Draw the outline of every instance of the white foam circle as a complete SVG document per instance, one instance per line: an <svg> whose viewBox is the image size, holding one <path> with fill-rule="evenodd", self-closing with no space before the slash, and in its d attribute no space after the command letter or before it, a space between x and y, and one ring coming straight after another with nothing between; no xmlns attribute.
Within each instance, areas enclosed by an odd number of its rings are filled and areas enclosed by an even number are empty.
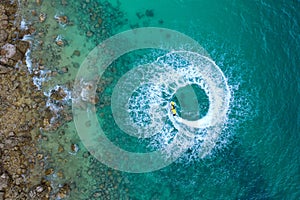
<svg viewBox="0 0 300 200"><path fill-rule="evenodd" d="M165 79L170 75L175 77L179 77L175 70L167 66L162 66L157 63L152 63L138 66L123 75L114 88L111 100L111 108L115 121L121 130L130 135L140 138L148 138L158 133L163 127L169 111L167 106L163 106L165 99L163 98L161 89L162 85L169 85L169 79ZM141 98L134 102L135 107L148 106L147 110L142 108L134 110L135 111L130 110L130 100L134 92L145 85L150 86L141 91L142 100ZM129 116L131 112L135 112L135 117L142 123L134 123L131 116ZM145 116L143 115L139 117L137 114L141 112L147 112L149 120L145 120Z"/></svg>
<svg viewBox="0 0 300 200"><path fill-rule="evenodd" d="M212 150L221 131L229 106L230 92L223 73L209 57L205 50L194 40L183 34L171 29L153 28L140 28L120 33L106 40L91 51L82 64L75 80L72 105L75 125L82 142L94 157L104 164L118 170L135 173L149 172L160 169L172 163L194 143L190 142L195 139L192 129L206 129L207 134L203 138L203 143L199 156L204 157ZM97 115L93 110L97 110L91 100L95 98L97 85L107 67L119 57L131 51L147 48L160 49L179 55L191 63L185 67L179 68L159 60L155 62L138 67L131 72L126 73L120 80L112 95L112 108L114 119L123 131L136 137L149 137L163 129L165 121L168 117L178 131L171 143L166 147L153 152L143 153L128 152L113 144L106 136L99 123ZM160 95L160 89L172 97L178 89L192 84L197 84L204 90L209 98L210 107L206 116L198 120L193 121L171 116L167 104L163 104L167 99ZM138 91L146 85L150 85L150 90L144 93L149 96L148 100L150 121L142 127L132 121L130 115L133 110L130 106L130 101L133 92ZM192 109L196 109L197 105L192 105Z"/></svg>

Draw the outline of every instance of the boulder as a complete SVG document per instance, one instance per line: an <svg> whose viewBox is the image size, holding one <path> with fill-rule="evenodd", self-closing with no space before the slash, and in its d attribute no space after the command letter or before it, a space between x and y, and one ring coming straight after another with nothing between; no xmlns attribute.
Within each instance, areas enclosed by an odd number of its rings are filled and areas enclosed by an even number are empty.
<svg viewBox="0 0 300 200"><path fill-rule="evenodd" d="M0 13L0 29L6 29L8 26L8 19L7 15L3 14L1 15Z"/></svg>
<svg viewBox="0 0 300 200"><path fill-rule="evenodd" d="M3 13L4 14L0 15L0 21L7 21L8 20L8 16Z"/></svg>
<svg viewBox="0 0 300 200"><path fill-rule="evenodd" d="M2 45L1 51L1 55L0 62L7 65L14 66L16 62L17 62L23 59L24 55L22 52L17 49L15 45L7 43L3 47Z"/></svg>
<svg viewBox="0 0 300 200"><path fill-rule="evenodd" d="M0 74L5 74L11 71L13 69L11 68L0 65Z"/></svg>
<svg viewBox="0 0 300 200"><path fill-rule="evenodd" d="M6 31L4 30L0 30L0 43L3 42L5 42L8 37L8 35Z"/></svg>
<svg viewBox="0 0 300 200"><path fill-rule="evenodd" d="M0 177L0 191L3 191L8 187L9 183L9 176L5 173L3 173Z"/></svg>
<svg viewBox="0 0 300 200"><path fill-rule="evenodd" d="M29 47L29 43L25 41L21 41L23 40L19 41L18 42L16 45L17 49L22 53L25 54L27 50Z"/></svg>
<svg viewBox="0 0 300 200"><path fill-rule="evenodd" d="M1 51L1 55L6 58L11 58L15 55L17 50L15 46L12 44L7 43L7 45L6 43L3 47L2 45Z"/></svg>

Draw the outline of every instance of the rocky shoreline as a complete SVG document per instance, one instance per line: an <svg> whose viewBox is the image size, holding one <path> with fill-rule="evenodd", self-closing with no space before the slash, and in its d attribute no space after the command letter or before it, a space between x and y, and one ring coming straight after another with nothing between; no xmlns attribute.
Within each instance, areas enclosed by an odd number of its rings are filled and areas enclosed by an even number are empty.
<svg viewBox="0 0 300 200"><path fill-rule="evenodd" d="M1 0L0 5L0 86L0 146L0 200L5 199L9 199L13 200L20 199L49 199L51 190L50 182L43 178L45 171L43 168L44 156L38 153L37 143L40 138L40 129L45 128L49 123L52 114L46 106L46 98L42 92L33 84L32 77L27 68L25 59L25 55L30 45L27 41L22 40L25 35L31 34L35 31L33 27L30 27L25 30L20 27L20 20L17 13L18 9L18 3L7 0Z"/></svg>
<svg viewBox="0 0 300 200"><path fill-rule="evenodd" d="M0 7L0 115L0 199L56 199L73 198L106 199L127 199L128 190L121 174L104 167L99 167L99 163L83 148L77 153L80 143L72 126L72 122L71 108L69 104L72 94L71 89L74 83L73 78L76 74L81 61L90 49L110 35L113 26L122 26L122 13L107 2L100 5L95 2L85 1L78 3L70 4L66 13L56 13L52 10L45 11L45 7L55 7L60 6L67 7L67 1L43 1L37 0L32 2L26 1L0 0ZM70 10L78 11L84 8L84 18L80 18L81 12L76 18L70 14ZM74 162L87 164L83 167L74 166L71 170L66 167ZM78 41L84 41L84 47L69 35L73 31ZM114 10L114 12L104 12L104 10ZM97 180L90 178L97 175ZM81 158L81 163L76 159ZM28 23L23 21L24 17ZM105 82L100 85L104 87Z"/></svg>

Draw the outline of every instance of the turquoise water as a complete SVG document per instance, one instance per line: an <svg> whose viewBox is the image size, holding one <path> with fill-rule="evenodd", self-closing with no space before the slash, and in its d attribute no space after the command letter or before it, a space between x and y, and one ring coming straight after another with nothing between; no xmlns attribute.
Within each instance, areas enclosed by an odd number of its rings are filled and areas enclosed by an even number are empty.
<svg viewBox="0 0 300 200"><path fill-rule="evenodd" d="M300 52L300 26L300 1L261 1L213 0L209 1L199 0L164 0L160 1L121 0L112 2L112 7L102 1L97 1L97 6L102 5L103 22L107 32L100 37L87 38L84 33L74 32L81 20L88 18L85 9L78 9L85 1L71 1L63 10L58 0L54 5L53 12L63 11L74 22L75 26L59 30L71 44L63 50L61 63L73 62L63 58L72 54L74 48L80 48L82 55L76 62L82 62L88 51L113 34L133 28L153 26L168 28L184 33L198 42L207 52L224 73L231 91L231 98L227 121L212 153L204 158L197 157L197 145L188 149L176 162L160 170L148 173L135 174L111 170L89 156L88 161L80 155L87 151L76 134L72 123L64 127L68 140L79 144L81 149L78 156L64 166L58 163L52 165L64 170L68 181L73 180L82 190L75 189L71 190L70 199L194 199L300 199L300 149L299 145L300 137ZM105 88L98 93L100 101L97 105L97 113L100 121L109 138L117 145L131 151L143 151L151 140L140 140L127 135L117 127L112 117L110 102L112 91L117 82L125 73L134 68L134 64L156 59L158 53L147 52L125 55L106 70L104 74L105 80L99 87ZM122 179L117 188L110 190L101 197L93 195L99 188L99 184L111 182L102 177L109 170ZM200 116L207 111L207 98L201 89L194 88L198 95L199 107L202 112ZM59 77L52 84L61 83L65 80L74 78L76 69L70 75ZM55 143L60 140L53 134L48 143L49 149L56 148ZM81 168L81 178L73 174ZM76 46L76 42L86 44L86 47ZM47 3L41 9L46 11ZM82 14L82 19L77 18ZM87 166L82 166L83 161Z"/></svg>

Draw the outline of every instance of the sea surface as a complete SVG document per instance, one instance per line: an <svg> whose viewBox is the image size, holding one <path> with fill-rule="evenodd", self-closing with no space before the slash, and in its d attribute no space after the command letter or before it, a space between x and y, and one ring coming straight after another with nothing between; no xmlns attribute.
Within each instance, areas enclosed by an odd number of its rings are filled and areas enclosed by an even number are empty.
<svg viewBox="0 0 300 200"><path fill-rule="evenodd" d="M78 0L68 1L43 1L41 5L31 2L21 7L27 24L34 23L39 31L43 29L45 33L35 36L32 43L32 59L44 57L46 69L59 69L69 65L68 73L49 78L42 79L45 83L41 84L41 88L46 93L57 85L64 85L70 80L75 80L79 66L73 63L81 64L92 49L111 36L134 28L151 27L160 27L174 30L189 36L201 45L209 57L223 73L230 95L229 105L225 120L218 131L217 138L213 141L212 150L203 156L198 156L202 145L197 141L191 146L175 161L162 169L145 173L131 173L113 169L100 162L89 153L78 134L73 121L69 122L54 132L42 132L49 139L40 142L41 151L48 152L51 156L45 160L48 167L54 168L55 173L47 177L52 182L53 194L66 182L72 186L68 199L134 199L138 200L179 199L195 200L200 199L300 199L300 30L300 0L256 0L252 1L232 0L117 0ZM173 121L158 121L169 125L159 136L146 139L140 139L128 136L119 128L114 120L110 103L114 88L123 75L142 64L154 61L168 53L163 51L147 50L129 53L114 62L104 72L102 81L98 85L97 94L99 98L95 112L104 131L113 143L129 151L152 151L162 146L161 142L169 141L164 136L173 137L178 131ZM147 109L156 99L147 100L151 95L140 88L132 98L131 116L132 122L141 125L147 122ZM196 93L200 111L200 117L204 116L212 102L202 88L194 84L193 88ZM47 14L47 20L42 23L32 16L32 10ZM59 15L66 15L72 24L58 24L54 18ZM54 44L58 34L69 43L62 48ZM176 98L170 97L164 101L175 100L179 114L181 107ZM55 56L49 53L48 44L54 45ZM75 154L70 147L74 143L80 148ZM170 64L182 58L166 58ZM38 49L37 41L43 41L43 47ZM73 56L74 50L80 50L80 56ZM71 99L67 99L65 105L71 107ZM87 32L92 30L92 36Z"/></svg>

